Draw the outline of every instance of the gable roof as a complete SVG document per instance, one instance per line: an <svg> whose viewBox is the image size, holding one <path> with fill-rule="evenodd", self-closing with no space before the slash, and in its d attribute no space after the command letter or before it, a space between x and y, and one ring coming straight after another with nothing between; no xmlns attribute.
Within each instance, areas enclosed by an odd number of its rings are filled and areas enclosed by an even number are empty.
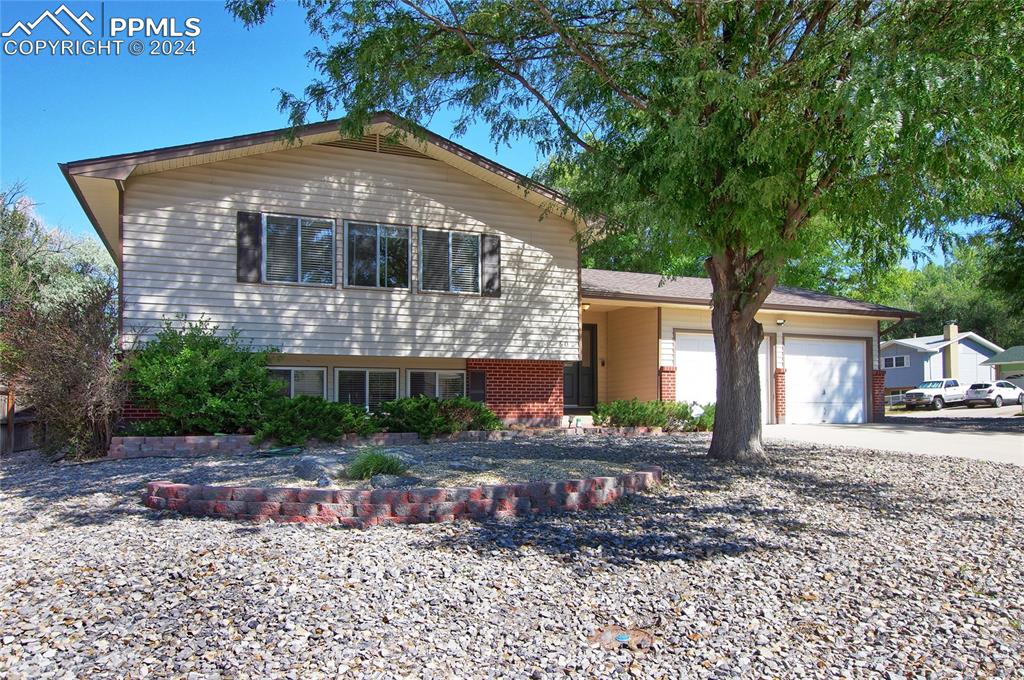
<svg viewBox="0 0 1024 680"><path fill-rule="evenodd" d="M931 353L936 352L950 344L953 340L946 340L943 335L932 335L889 340L882 343L879 348L884 349L897 345L918 351ZM969 339L974 341L995 352L1001 352L1002 348L979 335L971 331L958 333L957 341Z"/></svg>
<svg viewBox="0 0 1024 680"><path fill-rule="evenodd" d="M656 274L635 273L583 268L581 272L581 295L585 298L660 302L674 304L709 305L712 297L712 286L709 278L687 277L666 278ZM768 310L797 311L856 315L887 318L908 318L918 316L914 312L793 287L776 286L768 296L762 308Z"/></svg>
<svg viewBox="0 0 1024 680"><path fill-rule="evenodd" d="M996 354L982 362L981 365L995 365L1024 363L1024 345L1019 345L1011 347Z"/></svg>
<svg viewBox="0 0 1024 680"><path fill-rule="evenodd" d="M372 117L361 140L341 136L337 119L294 128L284 128L205 141L80 160L58 165L104 244L115 258L119 241L118 225L124 182L128 177L293 148L300 144L324 144L438 160L545 209L555 209L568 219L577 219L565 197L557 191L448 139L414 124L390 112L379 112Z"/></svg>

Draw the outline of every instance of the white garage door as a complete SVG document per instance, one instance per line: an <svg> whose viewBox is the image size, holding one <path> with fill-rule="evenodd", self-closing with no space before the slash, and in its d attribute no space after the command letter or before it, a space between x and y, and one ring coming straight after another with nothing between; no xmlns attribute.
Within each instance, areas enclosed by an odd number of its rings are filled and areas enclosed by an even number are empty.
<svg viewBox="0 0 1024 680"><path fill-rule="evenodd" d="M713 336L709 333L676 334L676 401L694 402L701 405L716 402L717 374ZM761 380L761 408L762 422L768 422L769 406L769 343L767 339L762 342L759 353L759 368Z"/></svg>
<svg viewBox="0 0 1024 680"><path fill-rule="evenodd" d="M845 340L794 338L785 338L786 397L786 423L859 423L865 421L865 343L861 340Z"/></svg>

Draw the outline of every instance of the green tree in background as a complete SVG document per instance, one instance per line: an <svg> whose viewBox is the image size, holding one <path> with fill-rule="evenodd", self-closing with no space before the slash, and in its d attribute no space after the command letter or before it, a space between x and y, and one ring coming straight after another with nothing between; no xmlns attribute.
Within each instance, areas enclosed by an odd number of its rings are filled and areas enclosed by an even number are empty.
<svg viewBox="0 0 1024 680"><path fill-rule="evenodd" d="M1024 199L1017 199L1015 202L991 215L994 224L988 235L989 242L984 264L983 283L989 289L1001 295L1010 313L1018 319L1024 319ZM1018 335L1012 344L1024 344L1024 337Z"/></svg>
<svg viewBox="0 0 1024 680"><path fill-rule="evenodd" d="M873 297L879 302L917 311L921 317L914 319L908 319L888 333L886 339L904 337L942 334L943 324L955 319L961 331L973 331L1003 347L1024 344L1024 316L1014 310L1008 297L986 285L989 263L1002 257L993 245L982 237L977 237L956 248L944 264L930 263L919 269L897 268L883 278L883 283L876 288Z"/></svg>
<svg viewBox="0 0 1024 680"><path fill-rule="evenodd" d="M444 106L458 111L457 134L476 120L488 123L496 144L526 137L552 158L546 172L552 178L572 177L571 201L580 213L602 224L604 233L635 233L671 251L667 266L701 255L714 290L712 317L718 375L716 420L709 455L721 459L767 462L762 443L757 353L764 332L754 316L788 264L806 252L821 218L834 225L839 240L869 254L904 249L907 232L940 242L949 235L938 225L990 210L1009 196L1006 168L1015 162L1022 146L1024 83L1024 15L1020 1L974 3L883 0L803 0L644 2L606 0L304 0L310 29L329 44L309 54L320 75L301 95L283 95L282 104L297 125L312 111L325 116L337 108L344 110L343 132L361 134L374 111L388 108L412 121L425 122ZM248 25L265 22L274 4L269 0L229 0L228 7Z"/></svg>

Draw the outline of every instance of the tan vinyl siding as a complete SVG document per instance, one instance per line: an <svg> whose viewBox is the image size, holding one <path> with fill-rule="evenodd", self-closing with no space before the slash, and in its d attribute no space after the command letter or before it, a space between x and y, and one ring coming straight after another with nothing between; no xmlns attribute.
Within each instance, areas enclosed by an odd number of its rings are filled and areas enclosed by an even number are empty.
<svg viewBox="0 0 1024 680"><path fill-rule="evenodd" d="M872 347L877 347L877 319L851 316L802 314L783 312L763 312L756 315L756 319L762 324L766 336L776 334L774 366L784 367L784 338L785 334L868 338L872 338ZM675 363L675 352L674 329L711 331L711 313L709 309L662 306L660 342L660 364L672 367ZM877 351L872 349L872 356L877 364ZM780 327L777 323L781 318L786 323Z"/></svg>
<svg viewBox="0 0 1024 680"><path fill-rule="evenodd" d="M571 223L528 202L437 161L313 145L130 178L126 185L124 227L125 334L154 329L163 320L184 312L194 318L202 313L223 327L238 326L246 339L293 354L370 356L525 358L577 360L579 318L576 251ZM418 292L415 280L412 289L368 290L343 288L343 221L349 219L501 235L501 298ZM336 287L236 283L236 211L308 215L336 219ZM418 274L417 238L413 228L412 277Z"/></svg>
<svg viewBox="0 0 1024 680"><path fill-rule="evenodd" d="M602 402L607 402L607 359L609 355L607 341L607 312L585 311L582 314L582 324L595 324L597 328L597 401Z"/></svg>
<svg viewBox="0 0 1024 680"><path fill-rule="evenodd" d="M627 307L606 313L607 321L607 347L608 365L606 370L607 380L606 399L611 400L637 398L644 401L657 399L658 338L657 307Z"/></svg>

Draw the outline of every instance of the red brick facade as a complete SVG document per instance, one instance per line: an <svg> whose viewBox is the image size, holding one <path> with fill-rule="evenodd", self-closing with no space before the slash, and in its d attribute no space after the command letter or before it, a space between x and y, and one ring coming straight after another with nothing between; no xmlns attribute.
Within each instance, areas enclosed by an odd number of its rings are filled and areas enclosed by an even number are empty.
<svg viewBox="0 0 1024 680"><path fill-rule="evenodd" d="M130 398L124 404L122 410L121 419L126 422L133 422L153 420L159 418L161 414L158 410L144 403L140 403Z"/></svg>
<svg viewBox="0 0 1024 680"><path fill-rule="evenodd" d="M676 366L660 366L658 370L659 388L659 400L665 402L676 401Z"/></svg>
<svg viewBox="0 0 1024 680"><path fill-rule="evenodd" d="M486 385L485 402L500 419L535 425L559 425L563 412L563 362L535 360L477 359L467 359L467 371L483 371L486 375Z"/></svg>
<svg viewBox="0 0 1024 680"><path fill-rule="evenodd" d="M885 419L885 370L876 370L872 371L871 398L871 422L879 422Z"/></svg>
<svg viewBox="0 0 1024 680"><path fill-rule="evenodd" d="M774 372L774 409L775 423L784 423L786 411L786 392L785 369L781 368L776 368Z"/></svg>

